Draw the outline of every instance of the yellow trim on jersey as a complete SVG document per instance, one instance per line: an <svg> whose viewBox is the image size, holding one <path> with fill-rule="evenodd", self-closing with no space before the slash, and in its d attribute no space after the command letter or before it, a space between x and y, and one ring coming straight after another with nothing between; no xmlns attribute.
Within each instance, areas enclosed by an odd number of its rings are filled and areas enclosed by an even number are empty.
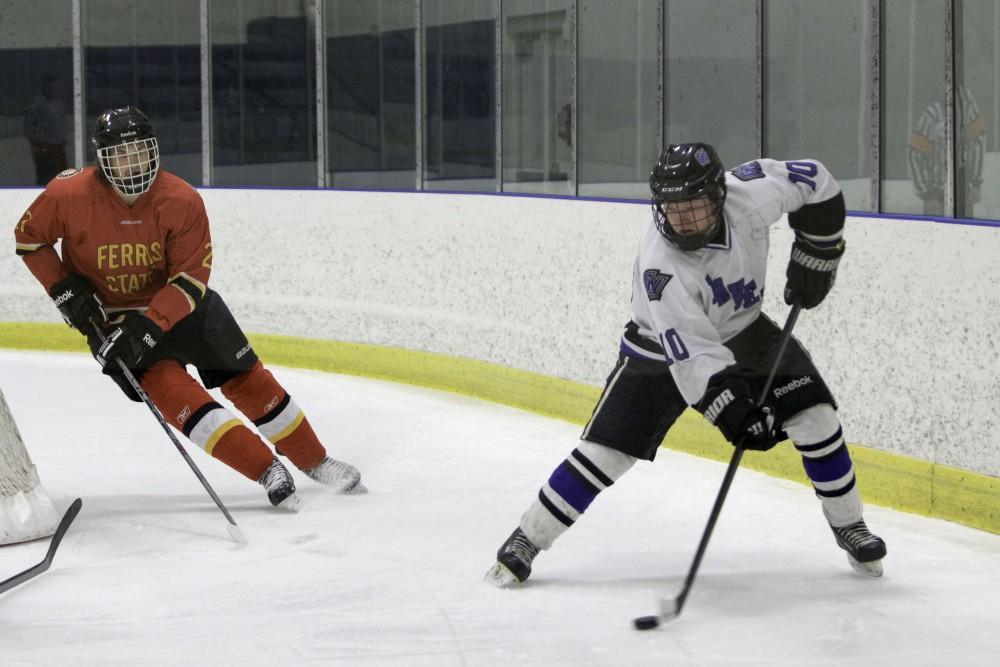
<svg viewBox="0 0 1000 667"><path fill-rule="evenodd" d="M239 420L234 418L225 422L215 429L203 445L203 449L210 455L211 455L218 441L229 431L244 424Z"/></svg>
<svg viewBox="0 0 1000 667"><path fill-rule="evenodd" d="M28 253L36 251L42 247L47 244L39 243L16 243L16 251L19 252Z"/></svg>
<svg viewBox="0 0 1000 667"><path fill-rule="evenodd" d="M483 362L444 355L365 344L253 334L249 338L255 350L270 363L394 381L444 390L503 404L582 425L586 424L601 393L601 388ZM851 444L849 448L862 497L866 502L947 520L1000 534L1000 478ZM33 350L88 352L83 336L60 324L0 323L0 347ZM714 428L695 411L687 410L669 432L663 446L679 451L721 461L730 460L733 449ZM745 451L742 466L809 486L800 457L787 442L767 452Z"/></svg>

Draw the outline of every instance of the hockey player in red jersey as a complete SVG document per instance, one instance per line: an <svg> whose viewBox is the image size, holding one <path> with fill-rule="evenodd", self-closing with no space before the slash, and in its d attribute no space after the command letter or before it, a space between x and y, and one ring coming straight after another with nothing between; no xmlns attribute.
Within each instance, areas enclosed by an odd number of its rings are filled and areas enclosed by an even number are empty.
<svg viewBox="0 0 1000 667"><path fill-rule="evenodd" d="M105 371L133 401L140 400L120 370L119 359L129 368L167 421L212 456L265 487L272 505L294 511L300 503L291 474L257 435L204 389L217 387L285 457L309 477L342 493L364 491L359 472L352 465L330 458L297 404L262 364L220 295L208 287L213 254L208 219L200 194L185 181L160 168L157 138L143 111L129 105L99 114L93 139L99 166L64 171L53 179L22 216L15 229L17 253L46 290L68 324L86 336L91 349ZM184 370L188 363L196 368L205 387ZM53 246L61 241L60 254Z"/></svg>
<svg viewBox="0 0 1000 667"><path fill-rule="evenodd" d="M625 327L616 364L577 446L554 470L499 551L485 578L501 588L527 580L534 558L578 521L598 495L622 477L638 459L653 460L669 428L689 405L699 411L734 445L764 451L789 438L798 452L838 546L845 550L852 568L863 574L880 577L887 545L867 528L851 459L832 394L805 348L793 337L779 363L773 384L762 406L755 402L779 353L780 328L761 311L771 226L786 216L795 236L786 270L785 302L808 309L818 306L832 288L844 245L845 202L839 186L826 167L816 160L754 160L727 171L713 148L705 143L669 144L650 173L653 217L642 238L633 271L632 318Z"/></svg>

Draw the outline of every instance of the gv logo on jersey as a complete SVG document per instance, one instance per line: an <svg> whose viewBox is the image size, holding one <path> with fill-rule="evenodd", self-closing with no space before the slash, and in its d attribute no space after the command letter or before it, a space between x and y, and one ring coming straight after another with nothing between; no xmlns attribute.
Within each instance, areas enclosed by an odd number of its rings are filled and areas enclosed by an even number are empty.
<svg viewBox="0 0 1000 667"><path fill-rule="evenodd" d="M672 275L663 273L656 269L649 269L643 272L643 281L649 300L654 301L659 301L666 286L672 278Z"/></svg>

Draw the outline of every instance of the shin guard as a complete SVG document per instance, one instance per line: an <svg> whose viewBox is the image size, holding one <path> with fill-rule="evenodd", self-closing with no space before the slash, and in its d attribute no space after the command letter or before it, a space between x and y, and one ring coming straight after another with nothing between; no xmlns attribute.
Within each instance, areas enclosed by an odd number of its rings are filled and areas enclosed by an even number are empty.
<svg viewBox="0 0 1000 667"><path fill-rule="evenodd" d="M167 421L193 442L211 455L255 482L272 461L273 455L268 447L234 415L214 400L202 386L177 362L171 359L159 361L144 373L141 380L142 387Z"/></svg>
<svg viewBox="0 0 1000 667"><path fill-rule="evenodd" d="M783 427L802 457L803 465L817 495L821 501L824 513L831 526L840 527L855 523L862 518L862 504L856 484L851 457L843 437L841 425L833 406L826 404L820 404L802 411L785 421Z"/></svg>
<svg viewBox="0 0 1000 667"><path fill-rule="evenodd" d="M324 459L326 452L302 411L259 360L254 367L224 383L221 388L224 395L244 414L251 420L260 432L275 446L279 453L289 458L298 469L310 470Z"/></svg>
<svg viewBox="0 0 1000 667"><path fill-rule="evenodd" d="M605 446L587 441L581 441L577 448L555 469L547 481L541 488L536 499L521 518L520 527L524 534L541 549L546 549L582 515L599 493L611 485L635 463L636 458Z"/></svg>

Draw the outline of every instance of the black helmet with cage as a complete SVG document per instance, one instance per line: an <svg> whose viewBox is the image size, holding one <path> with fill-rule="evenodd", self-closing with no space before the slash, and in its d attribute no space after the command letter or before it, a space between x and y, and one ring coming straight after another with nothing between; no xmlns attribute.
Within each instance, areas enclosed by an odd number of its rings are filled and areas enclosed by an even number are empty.
<svg viewBox="0 0 1000 667"><path fill-rule="evenodd" d="M149 190L158 171L159 165L158 143L153 127L145 113L135 106L126 106L107 110L98 115L94 134L92 140L101 172L112 186L122 195L131 196L141 195Z"/></svg>
<svg viewBox="0 0 1000 667"><path fill-rule="evenodd" d="M705 246L716 235L723 221L723 208L726 196L725 169L714 148L706 143L669 144L661 154L650 175L650 185L655 224L660 232L668 241L682 250L696 250Z"/></svg>

